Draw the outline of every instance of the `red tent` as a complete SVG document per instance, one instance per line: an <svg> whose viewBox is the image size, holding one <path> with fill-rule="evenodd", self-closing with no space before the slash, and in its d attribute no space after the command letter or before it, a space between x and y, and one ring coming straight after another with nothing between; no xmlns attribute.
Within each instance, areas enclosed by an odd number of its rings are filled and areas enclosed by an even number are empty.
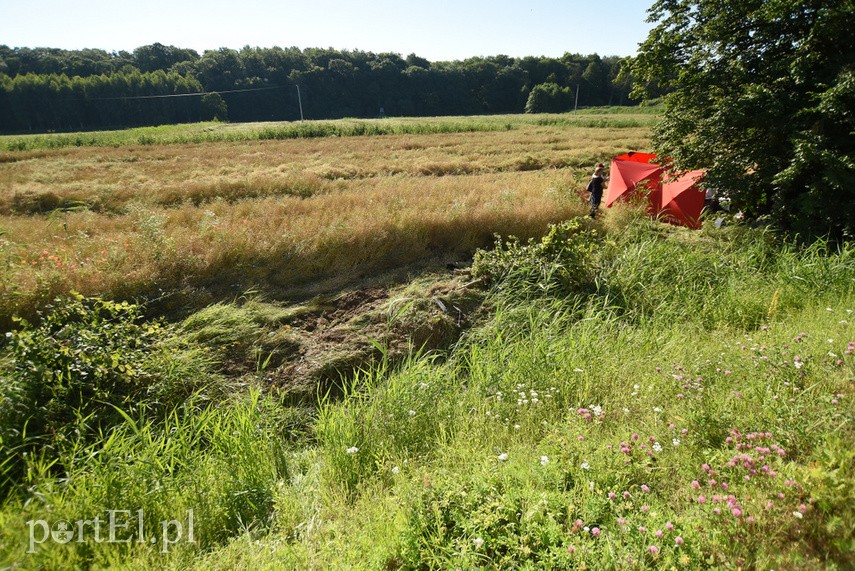
<svg viewBox="0 0 855 571"><path fill-rule="evenodd" d="M618 200L627 200L634 195L637 187L644 186L651 191L647 194L648 212L655 216L660 216L669 223L696 228L700 227L700 215L704 204L705 192L696 185L705 171L690 171L679 176L675 180L663 183L662 180L665 169L662 165L651 161L657 158L655 154L631 152L616 157L611 161L608 190L605 199L605 206L609 207Z"/></svg>
<svg viewBox="0 0 855 571"><path fill-rule="evenodd" d="M700 229L700 215L704 206L705 196L705 191L696 185L704 173L703 169L684 173L672 181L663 183L661 199L661 214L664 220L674 224L678 224Z"/></svg>
<svg viewBox="0 0 855 571"><path fill-rule="evenodd" d="M631 151L629 152L615 157L615 160L628 161L638 162L645 163L651 163L657 156L656 154L648 153L643 153Z"/></svg>
<svg viewBox="0 0 855 571"><path fill-rule="evenodd" d="M609 207L619 199L628 199L635 194L636 187L643 183L656 191L659 187L663 168L658 164L646 162L651 158L655 158L655 155L640 153L633 153L616 157L611 161L608 188L605 198L605 206ZM654 197L650 197L654 200L651 205L660 202Z"/></svg>

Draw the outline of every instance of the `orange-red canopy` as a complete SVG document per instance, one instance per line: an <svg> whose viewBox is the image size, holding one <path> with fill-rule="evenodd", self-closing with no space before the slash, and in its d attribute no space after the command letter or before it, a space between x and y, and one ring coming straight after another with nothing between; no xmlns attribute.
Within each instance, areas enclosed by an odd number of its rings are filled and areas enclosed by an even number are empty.
<svg viewBox="0 0 855 571"><path fill-rule="evenodd" d="M663 183L661 199L662 217L668 222L685 225L694 228L701 228L700 215L704 206L705 196L705 191L696 184L704 174L703 170L687 171L672 181Z"/></svg>
<svg viewBox="0 0 855 571"><path fill-rule="evenodd" d="M623 159L617 157L611 161L608 189L605 199L605 204L608 208L616 201L622 198L627 199L634 194L637 186L644 181L651 188L658 188L661 178L662 166L640 161L633 158ZM655 155L646 155L650 157L655 157ZM636 156L642 153L635 153Z"/></svg>
<svg viewBox="0 0 855 571"><path fill-rule="evenodd" d="M648 210L653 216L661 216L663 220L671 223L696 228L700 227L700 215L704 205L705 193L697 184L705 172L701 170L691 171L681 174L674 180L663 183L662 179L666 169L661 165L653 161L657 158L655 154L631 152L613 158L610 167L610 178L604 204L608 207L618 200L627 200L634 195L637 188L643 186L651 191L647 194Z"/></svg>
<svg viewBox="0 0 855 571"><path fill-rule="evenodd" d="M645 163L649 163L658 156L656 154L635 152L631 151L629 152L618 156L613 160L628 161L638 162Z"/></svg>

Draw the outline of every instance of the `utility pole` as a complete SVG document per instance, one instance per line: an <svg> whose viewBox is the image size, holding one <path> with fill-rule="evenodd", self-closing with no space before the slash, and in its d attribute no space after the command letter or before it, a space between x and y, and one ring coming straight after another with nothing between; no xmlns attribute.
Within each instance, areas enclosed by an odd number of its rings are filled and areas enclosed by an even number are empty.
<svg viewBox="0 0 855 571"><path fill-rule="evenodd" d="M296 85L297 94L298 96L298 100L300 112L301 122L304 120L303 115L303 111L300 92L299 85Z"/></svg>
<svg viewBox="0 0 855 571"><path fill-rule="evenodd" d="M578 108L579 84L577 84L577 88L576 92L574 108L574 114L575 116Z"/></svg>

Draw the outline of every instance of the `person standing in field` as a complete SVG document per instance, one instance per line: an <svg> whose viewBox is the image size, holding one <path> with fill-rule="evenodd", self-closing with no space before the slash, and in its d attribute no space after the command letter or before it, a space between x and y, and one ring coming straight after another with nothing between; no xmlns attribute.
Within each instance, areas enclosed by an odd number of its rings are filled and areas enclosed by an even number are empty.
<svg viewBox="0 0 855 571"><path fill-rule="evenodd" d="M595 169L591 179L586 189L590 194L590 202L591 208L589 216L595 218L601 202L603 193L605 180L604 167L603 163L598 163Z"/></svg>

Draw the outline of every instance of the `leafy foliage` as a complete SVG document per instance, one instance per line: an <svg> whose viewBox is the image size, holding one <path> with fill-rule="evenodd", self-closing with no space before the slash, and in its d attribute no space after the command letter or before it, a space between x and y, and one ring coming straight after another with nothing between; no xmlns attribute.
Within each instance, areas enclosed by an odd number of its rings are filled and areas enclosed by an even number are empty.
<svg viewBox="0 0 855 571"><path fill-rule="evenodd" d="M310 119L331 119L347 117L377 118L381 106L386 116L468 115L523 112L533 86L547 84L565 90L581 85L579 105L632 104L626 72L618 79L622 64L620 58L566 53L562 58L490 56L447 62L430 62L413 54L404 58L397 54L310 48L255 48L207 50L204 54L171 46L154 44L111 55L96 50L68 51L46 48L10 48L0 44L0 131L35 132L136 126L198 121L203 117L216 117L237 122ZM203 102L202 93L222 97L222 103L209 97ZM563 112L571 106L564 100Z"/></svg>
<svg viewBox="0 0 855 571"><path fill-rule="evenodd" d="M655 140L659 155L672 157L678 168L708 168L707 184L728 194L735 207L754 217L767 215L784 228L804 234L828 234L851 237L855 231L855 106L855 37L850 33L855 23L855 4L850 0L778 0L771 2L744 0L726 3L694 0L658 0L650 10L650 21L658 23L641 47L634 69L639 81L635 94L653 97L665 89L666 117L658 128Z"/></svg>
<svg viewBox="0 0 855 571"><path fill-rule="evenodd" d="M572 562L566 543L568 539L565 530L572 526L566 498L556 489L533 493L523 478L507 477L503 480L495 473L490 475L478 474L478 479L454 483L442 482L425 489L411 509L407 529L403 532L402 553L405 568L446 568L455 564L470 568L488 564L497 568L509 568L523 563L538 568L567 568Z"/></svg>
<svg viewBox="0 0 855 571"><path fill-rule="evenodd" d="M187 95L202 92L203 88L199 81L189 74L160 70L143 73L130 67L109 75L73 76L54 73L47 74L25 73L9 77L0 73L0 130L38 132L87 128L148 125L201 121L203 114L199 97Z"/></svg>
<svg viewBox="0 0 855 571"><path fill-rule="evenodd" d="M220 94L216 93L210 93L203 96L202 95L201 104L203 112L209 118L218 121L228 121L228 109L227 105Z"/></svg>
<svg viewBox="0 0 855 571"><path fill-rule="evenodd" d="M572 95L570 89L566 87L561 87L554 83L546 83L535 86L530 93L525 108L525 113L560 113L568 111L572 106Z"/></svg>
<svg viewBox="0 0 855 571"><path fill-rule="evenodd" d="M123 421L127 410L144 409L153 414L167 409L181 402L202 384L208 373L209 361L204 352L184 346L173 335L171 328L158 321L144 321L139 306L77 295L67 299L56 299L36 326L20 319L20 330L6 334L10 347L11 364L2 373L4 382L0 394L0 435L5 457L0 460L0 485L15 475L18 468L12 461L22 455L38 451L45 456L54 458L63 447L100 437L114 425Z"/></svg>
<svg viewBox="0 0 855 571"><path fill-rule="evenodd" d="M593 291L594 278L601 252L598 247L601 239L597 231L585 226L585 220L577 218L551 226L548 233L539 241L531 239L523 245L517 237L511 237L503 244L501 239L497 239L496 247L491 251L477 250L471 271L474 276L483 278L488 282L522 297L540 295L547 292L558 297Z"/></svg>

